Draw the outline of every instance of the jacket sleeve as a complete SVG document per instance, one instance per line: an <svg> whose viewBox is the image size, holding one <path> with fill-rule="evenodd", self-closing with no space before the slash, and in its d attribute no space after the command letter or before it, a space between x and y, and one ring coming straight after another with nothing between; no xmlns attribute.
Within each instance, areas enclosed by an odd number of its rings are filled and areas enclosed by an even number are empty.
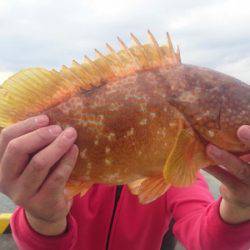
<svg viewBox="0 0 250 250"><path fill-rule="evenodd" d="M23 208L18 207L13 214L10 223L13 237L17 245L18 249L23 250L52 250L56 249L65 250L69 250L73 249L77 239L77 224L75 220L71 214L68 215L67 220L67 228L66 232L58 236L44 236L38 233L31 228L26 218L25 213Z"/></svg>
<svg viewBox="0 0 250 250"><path fill-rule="evenodd" d="M220 216L219 209L221 198L215 201L209 191L208 186L204 178L199 174L196 182L192 186L185 188L170 188L166 195L168 211L172 214L175 221L173 232L176 237L187 249L194 250L211 250L215 249L226 250L250 250L250 221L235 225L224 222Z"/></svg>

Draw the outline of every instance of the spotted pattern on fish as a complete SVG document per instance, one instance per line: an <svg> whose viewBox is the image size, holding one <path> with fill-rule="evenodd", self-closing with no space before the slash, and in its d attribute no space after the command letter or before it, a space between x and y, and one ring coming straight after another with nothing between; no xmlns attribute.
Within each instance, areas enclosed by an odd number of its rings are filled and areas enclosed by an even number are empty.
<svg viewBox="0 0 250 250"><path fill-rule="evenodd" d="M236 132L239 126L250 123L250 86L234 78L206 68L182 64L179 49L175 50L168 34L168 45L160 46L149 31L150 44L142 45L132 33L132 40L136 45L130 48L119 38L121 49L118 53L108 44L109 54L105 55L96 50L98 57L95 61L85 56L85 63L80 63L73 61L70 67L63 66L60 71L33 68L21 71L7 80L0 88L0 126L4 127L33 115L42 114L48 114L51 124L57 124L63 127L73 126L77 130L78 136L76 142L79 148L79 156L75 167L69 180L70 185L75 189L75 194L81 192L77 186L84 184L84 190L94 183L117 184L125 184L136 182L132 187L136 190L137 185L141 185L146 178L153 178L159 186L155 193L162 194L168 184L180 184L191 183L195 178L195 172L210 162L205 153L205 147L207 143L212 143L226 150L237 153L243 153L250 150L238 140ZM175 164L182 156L189 162L190 166L180 165L176 166L176 173L167 162ZM163 180L156 178L165 178L165 187ZM141 195L140 200L145 200Z"/></svg>

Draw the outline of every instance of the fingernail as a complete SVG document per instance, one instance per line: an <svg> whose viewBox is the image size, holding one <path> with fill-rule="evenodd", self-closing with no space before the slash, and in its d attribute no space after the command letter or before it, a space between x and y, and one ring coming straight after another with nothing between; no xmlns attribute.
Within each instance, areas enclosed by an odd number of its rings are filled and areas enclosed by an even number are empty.
<svg viewBox="0 0 250 250"><path fill-rule="evenodd" d="M216 147L212 145L209 145L208 149L208 153L212 156L219 157L221 156L221 150Z"/></svg>
<svg viewBox="0 0 250 250"><path fill-rule="evenodd" d="M250 126L245 125L243 126L239 129L238 134L239 138L243 139L244 140L250 140Z"/></svg>
<svg viewBox="0 0 250 250"><path fill-rule="evenodd" d="M63 136L67 139L72 139L76 137L76 133L75 129L71 128L67 128L64 132L64 135Z"/></svg>
<svg viewBox="0 0 250 250"><path fill-rule="evenodd" d="M36 124L41 125L43 125L44 123L44 125L48 123L49 121L49 120L48 116L44 115L40 115L40 116L35 117L35 119L34 119Z"/></svg>
<svg viewBox="0 0 250 250"><path fill-rule="evenodd" d="M57 125L54 125L49 128L49 132L54 136L55 136L59 135L62 131L61 127Z"/></svg>

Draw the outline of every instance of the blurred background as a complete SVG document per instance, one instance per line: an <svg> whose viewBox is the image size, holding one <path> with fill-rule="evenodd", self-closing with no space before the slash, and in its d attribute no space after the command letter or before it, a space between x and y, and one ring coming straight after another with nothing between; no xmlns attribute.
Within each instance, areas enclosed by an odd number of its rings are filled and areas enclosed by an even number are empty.
<svg viewBox="0 0 250 250"><path fill-rule="evenodd" d="M119 36L130 46L129 32L132 32L139 37L142 42L147 42L146 32L149 28L161 44L166 43L166 31L170 32L175 45L179 44L181 49L182 61L188 64L193 64L208 67L234 76L250 84L250 31L249 27L250 19L250 2L246 0L212 0L208 1L200 0L110 0L76 0L72 1L60 0L45 0L41 1L31 0L0 0L0 84L11 75L26 67L42 67L59 69L64 64L69 66L74 58L81 63L84 54L94 58L94 47L105 53L105 43L108 42L118 49L118 44L115 36ZM0 194L0 213L13 211L14 206L6 197ZM0 241L0 249L15 249L14 245L10 240L9 236L1 236ZM208 181L214 196L218 197L218 182L208 175Z"/></svg>

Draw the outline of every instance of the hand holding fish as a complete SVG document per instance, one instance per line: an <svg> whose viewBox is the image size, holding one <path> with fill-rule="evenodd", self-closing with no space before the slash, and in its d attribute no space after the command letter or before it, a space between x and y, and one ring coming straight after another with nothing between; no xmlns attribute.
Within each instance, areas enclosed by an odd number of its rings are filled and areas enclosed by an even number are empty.
<svg viewBox="0 0 250 250"><path fill-rule="evenodd" d="M207 148L207 154L219 165L206 168L205 170L214 176L223 183L220 188L220 191L223 198L221 202L220 209L220 214L223 220L229 223L235 224L250 220L250 154L246 154L238 158L232 154L217 148L217 147L210 145ZM239 128L238 133L237 133L240 140L248 146L250 145L250 126L243 126Z"/></svg>
<svg viewBox="0 0 250 250"><path fill-rule="evenodd" d="M149 43L143 44L131 33L133 46L129 47L118 37L121 50L116 51L107 43L108 54L95 50L97 56L94 61L86 56L84 62L80 63L73 60L72 65L68 67L63 65L60 71L34 67L22 70L9 78L0 86L0 127L4 128L34 115L43 114L48 116L51 124L59 125L61 128L74 127L78 135L76 143L79 149L79 155L74 168L67 182L66 189L70 198L78 194L84 195L95 183L115 185L127 185L132 194L137 195L140 203L145 204L152 202L165 193L170 186L179 187L189 186L195 181L197 172L202 168L223 163L237 178L237 174L230 165L238 166L240 162L227 153L230 162L208 159L206 152L206 145L211 144L216 145L226 151L242 154L250 151L250 145L243 144L236 135L237 129L244 124L250 124L250 85L227 75L208 69L181 63L180 49L175 50L169 35L167 33L167 44L160 46L150 31L148 31ZM239 191L244 193L243 183ZM224 177L223 182L229 186L234 184L227 184ZM210 169L219 172L217 167Z"/></svg>
<svg viewBox="0 0 250 250"><path fill-rule="evenodd" d="M2 130L0 136L0 191L12 199L14 203L24 208L30 225L38 232L45 235L54 235L62 233L65 229L67 224L66 217L70 209L72 202L65 199L64 190L65 185L74 166L78 153L78 148L74 144L77 135L75 129L69 128L63 131L59 126L53 125L49 126L49 118L43 115L31 118L15 124Z"/></svg>

